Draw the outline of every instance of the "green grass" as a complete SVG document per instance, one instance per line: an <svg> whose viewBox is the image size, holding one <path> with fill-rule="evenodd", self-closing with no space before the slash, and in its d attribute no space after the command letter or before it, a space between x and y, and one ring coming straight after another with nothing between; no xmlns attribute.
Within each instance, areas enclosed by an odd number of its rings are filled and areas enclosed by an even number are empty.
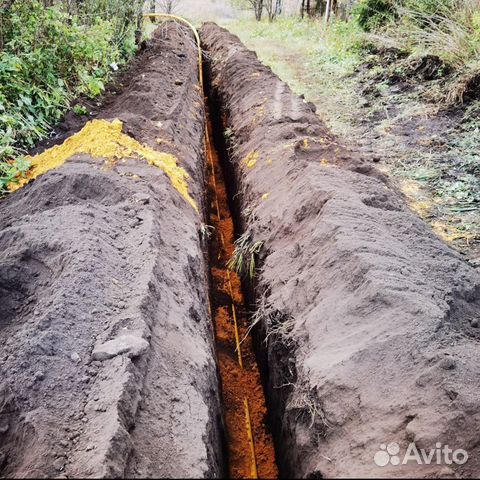
<svg viewBox="0 0 480 480"><path fill-rule="evenodd" d="M301 20L295 17L283 17L272 23L266 21L258 22L251 20L238 20L228 24L228 28L239 36L248 47L256 51L262 61L271 67L278 76L288 82L297 93L307 93L303 79L303 74L306 70L317 71L322 69L338 77L350 74L361 59L360 54L364 36L359 27L353 22L334 22L326 27L322 20Z"/></svg>
<svg viewBox="0 0 480 480"><path fill-rule="evenodd" d="M250 232L246 232L235 241L235 249L233 254L227 265L230 270L234 271L244 278L247 278L251 280L255 277L256 269L256 259L262 248L263 242L261 241L253 242Z"/></svg>
<svg viewBox="0 0 480 480"><path fill-rule="evenodd" d="M14 183L18 182L19 177L23 176L28 170L30 166L30 163L22 157L19 157L14 160L7 162L0 162L0 198L8 193L8 188L7 188L10 183Z"/></svg>
<svg viewBox="0 0 480 480"><path fill-rule="evenodd" d="M327 27L322 20L300 19L296 17L280 17L275 22L247 20L243 19L228 23L227 28L238 35L248 48L256 51L260 60L268 66L299 95L303 94L307 100L322 106L321 114L335 133L345 134L348 129L348 125L351 120L348 105L358 101L349 78L362 60L365 41L365 34L355 22L333 22ZM331 100L340 98L346 109L339 109L337 103Z"/></svg>

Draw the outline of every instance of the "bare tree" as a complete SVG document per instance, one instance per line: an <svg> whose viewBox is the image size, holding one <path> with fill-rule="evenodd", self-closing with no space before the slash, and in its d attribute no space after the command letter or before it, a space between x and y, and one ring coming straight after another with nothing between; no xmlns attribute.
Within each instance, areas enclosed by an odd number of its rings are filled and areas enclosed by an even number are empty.
<svg viewBox="0 0 480 480"><path fill-rule="evenodd" d="M158 3L161 12L169 14L171 14L175 12L181 2L181 0L160 0Z"/></svg>
<svg viewBox="0 0 480 480"><path fill-rule="evenodd" d="M253 4L255 15L256 20L259 21L261 20L263 11L264 4L264 0L250 0Z"/></svg>
<svg viewBox="0 0 480 480"><path fill-rule="evenodd" d="M282 7L282 0L265 0L264 3L265 8L267 12L269 21L273 21L280 13L281 15Z"/></svg>
<svg viewBox="0 0 480 480"><path fill-rule="evenodd" d="M330 19L334 14L336 17L338 10L338 0L327 0L326 3L325 11L324 15L326 23L327 21L328 23Z"/></svg>
<svg viewBox="0 0 480 480"><path fill-rule="evenodd" d="M311 7L311 0L302 0L301 7L301 18L303 19L305 15L305 13L309 16L313 16L314 12L314 11Z"/></svg>
<svg viewBox="0 0 480 480"><path fill-rule="evenodd" d="M256 21L260 21L262 17L264 7L266 7L266 3L270 3L270 0L233 0L235 4L242 8L247 8L245 9L253 10Z"/></svg>
<svg viewBox="0 0 480 480"><path fill-rule="evenodd" d="M276 8L275 6L276 16L277 16L281 15L283 7L282 2L282 0L276 0Z"/></svg>
<svg viewBox="0 0 480 480"><path fill-rule="evenodd" d="M315 15L322 16L324 15L326 7L326 1L328 0L316 0L315 7Z"/></svg>
<svg viewBox="0 0 480 480"><path fill-rule="evenodd" d="M329 22L331 14L332 6L332 0L327 0L325 11L325 21L328 22Z"/></svg>

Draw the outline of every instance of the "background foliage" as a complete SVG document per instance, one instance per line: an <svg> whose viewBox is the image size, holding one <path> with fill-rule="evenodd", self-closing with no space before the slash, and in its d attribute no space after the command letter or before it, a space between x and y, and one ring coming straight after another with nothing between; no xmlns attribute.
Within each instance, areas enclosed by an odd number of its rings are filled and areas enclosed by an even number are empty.
<svg viewBox="0 0 480 480"><path fill-rule="evenodd" d="M101 93L114 71L135 52L135 33L138 17L143 1L135 0L64 0L60 1L44 0L15 0L4 3L0 8L0 193L4 192L7 183L15 176L14 172L27 168L24 161L10 161L48 134L52 126L59 120L74 98L83 95L94 97Z"/></svg>

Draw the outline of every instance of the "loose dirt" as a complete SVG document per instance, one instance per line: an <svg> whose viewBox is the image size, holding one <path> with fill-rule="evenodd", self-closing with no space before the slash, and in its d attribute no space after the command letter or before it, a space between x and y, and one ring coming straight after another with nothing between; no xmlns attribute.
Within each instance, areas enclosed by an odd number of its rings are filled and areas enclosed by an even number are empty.
<svg viewBox="0 0 480 480"><path fill-rule="evenodd" d="M0 345L0 475L10 477L191 477L221 476L223 472L221 411L212 327L208 311L208 280L201 229L204 206L203 101L197 77L197 53L189 32L171 24L159 31L130 70L94 113L100 123L85 124L68 116L52 143L68 142L42 158L61 162L0 203ZM81 139L87 138L84 148L76 148Z"/></svg>
<svg viewBox="0 0 480 480"><path fill-rule="evenodd" d="M267 375L267 402L273 425L280 471L283 476L314 478L335 477L408 477L475 476L480 470L478 445L479 411L477 361L480 307L480 276L429 229L405 204L402 196L366 160L362 161L341 146L315 114L313 107L298 97L232 35L213 24L205 24L200 35L210 58L211 81L219 101L223 106L237 191L236 202L243 229L256 241L264 241L253 295L262 325L257 331L258 344L269 334L263 368ZM437 441L454 449L463 448L471 455L466 465L426 464L388 465L382 468L372 461L381 444L397 442L402 450L413 440L418 448L435 449Z"/></svg>

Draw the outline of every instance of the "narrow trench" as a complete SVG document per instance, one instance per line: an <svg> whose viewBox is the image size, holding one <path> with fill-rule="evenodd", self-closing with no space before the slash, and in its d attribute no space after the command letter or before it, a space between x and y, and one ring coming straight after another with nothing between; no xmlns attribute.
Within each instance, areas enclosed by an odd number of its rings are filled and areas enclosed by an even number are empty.
<svg viewBox="0 0 480 480"><path fill-rule="evenodd" d="M222 127L212 120L209 108L217 108L206 100L208 136L210 140L207 144L207 156L209 223L214 229L211 233L209 249L209 264L211 280L211 305L217 349L217 360L221 381L224 416L226 427L225 451L229 478L278 478L278 473L272 436L267 425L267 408L259 369L253 347L252 338L247 334L248 322L241 280L237 274L228 270L227 263L234 251L235 229L231 198L234 188L228 188L224 167L229 158L224 158L224 149L219 146L218 137L223 134L214 127ZM240 342L240 349L236 348Z"/></svg>

